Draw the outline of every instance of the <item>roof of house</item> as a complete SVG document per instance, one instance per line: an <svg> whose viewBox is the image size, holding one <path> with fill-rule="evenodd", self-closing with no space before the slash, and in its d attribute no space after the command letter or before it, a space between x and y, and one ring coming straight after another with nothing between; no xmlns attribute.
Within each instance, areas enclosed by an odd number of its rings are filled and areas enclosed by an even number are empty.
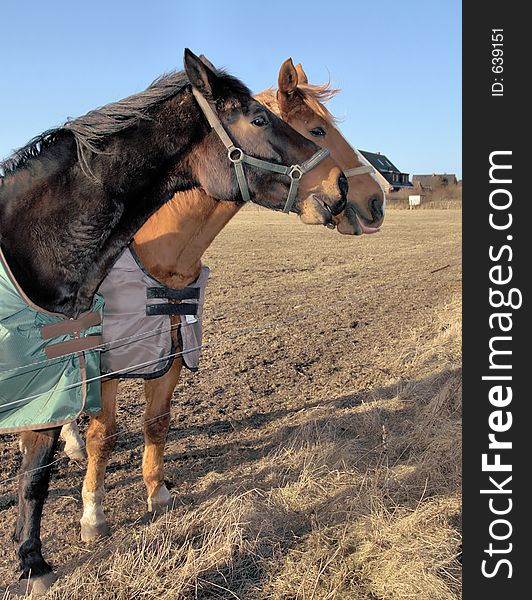
<svg viewBox="0 0 532 600"><path fill-rule="evenodd" d="M395 172L400 173L399 169L384 155L379 153L374 153L362 150L360 150L361 154L369 161L372 166L382 173L389 172Z"/></svg>
<svg viewBox="0 0 532 600"><path fill-rule="evenodd" d="M376 153L360 150L359 151L364 157L390 185L393 188L413 187L411 182L408 179L408 175L402 172L384 155L380 153ZM407 181L399 181L401 180L393 181L394 174L401 174L407 178ZM400 179L397 175L395 179Z"/></svg>

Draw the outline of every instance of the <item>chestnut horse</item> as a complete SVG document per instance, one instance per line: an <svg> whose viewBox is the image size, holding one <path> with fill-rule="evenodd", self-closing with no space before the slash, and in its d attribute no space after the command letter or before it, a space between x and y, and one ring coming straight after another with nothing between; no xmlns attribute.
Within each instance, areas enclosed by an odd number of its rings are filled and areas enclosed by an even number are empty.
<svg viewBox="0 0 532 600"><path fill-rule="evenodd" d="M213 70L190 51L185 50L185 71L161 77L143 92L91 112L55 130L47 132L0 165L0 245L13 277L37 311L59 314L73 320L91 308L95 292L109 270L144 222L179 191L185 194L173 209L183 213L181 219L193 218L192 231L205 221L205 195L190 191L200 188L218 200L234 200L246 196L269 208L282 210L291 197L293 209L306 222L327 223L346 206L347 181L335 162L312 143L251 97L248 88L233 76ZM19 485L18 517L14 536L20 562L22 588L41 594L55 579L52 569L42 556L40 534L43 505L48 492L51 466L60 430L42 425L40 431L25 431L20 438L23 455ZM90 489L101 431L105 428L117 382L108 382L104 394L103 417L92 421L90 439L91 468L85 489ZM242 182L229 158L224 138L241 147L243 156L260 164L246 169L247 180ZM147 465L158 463L161 424L148 429ZM315 168L303 176L295 194L293 180L286 176L292 165L316 164L316 155L321 159ZM0 400L9 400L4 370L10 359L0 345ZM177 360L170 375L158 385L175 380L181 364ZM154 496L159 475L150 476L150 498ZM184 274L170 280L177 288L188 276ZM11 405L27 400L17 398Z"/></svg>
<svg viewBox="0 0 532 600"><path fill-rule="evenodd" d="M256 99L276 113L300 133L330 150L331 155L346 173L352 173L346 210L334 217L334 224L342 234L374 233L383 222L384 195L379 185L359 155L342 136L336 127L334 119L322 103L337 92L326 86L310 85L300 64L296 69L289 58L280 69L277 94L271 88L257 95ZM201 257L217 235L242 206L242 204L216 201L199 190L176 194L170 202L157 211L135 235L133 246L145 269L155 278L171 288L182 289L197 278L201 268ZM81 520L81 537L85 542L110 534L103 508L105 470L115 443L116 421L116 397L119 384L118 379L106 379L102 384L103 410L102 415L91 418L87 434L88 467L83 487L83 514ZM179 355L165 374L155 379L146 379L144 386L146 400L144 434L145 442L142 468L147 494L148 512L160 512L172 504L172 498L164 483L164 449L170 421L170 408L173 392L178 382L183 363ZM76 428L74 424L63 429L67 454L77 457L81 451L81 443ZM179 348L177 329L179 321L172 317L174 347Z"/></svg>

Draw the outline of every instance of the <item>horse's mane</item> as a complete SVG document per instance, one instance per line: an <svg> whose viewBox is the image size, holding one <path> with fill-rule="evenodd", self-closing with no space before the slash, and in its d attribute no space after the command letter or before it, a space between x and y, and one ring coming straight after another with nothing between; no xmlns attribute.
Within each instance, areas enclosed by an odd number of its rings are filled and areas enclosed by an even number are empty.
<svg viewBox="0 0 532 600"><path fill-rule="evenodd" d="M148 113L151 108L177 94L188 82L184 71L167 73L155 80L146 90L91 111L82 117L68 121L63 127L73 134L76 141L78 157L82 165L86 164L86 151L100 153L103 142L109 137L137 124L142 120L149 119Z"/></svg>
<svg viewBox="0 0 532 600"><path fill-rule="evenodd" d="M30 160L39 156L44 149L54 144L57 140L62 132L62 127L48 130L41 134L33 138L23 147L13 152L10 157L0 162L0 178L4 178L18 169L26 165Z"/></svg>
<svg viewBox="0 0 532 600"><path fill-rule="evenodd" d="M177 93L188 81L183 71L165 74L154 81L146 90L123 99L93 110L78 118L69 120L63 125L57 128L49 130L34 138L22 148L14 152L12 156L0 163L0 169L4 175L11 173L24 166L32 159L40 156L43 150L51 146L66 132L70 132L75 140L79 159L82 165L86 165L86 152L99 152L104 141L110 136L128 128L147 118L149 109Z"/></svg>
<svg viewBox="0 0 532 600"><path fill-rule="evenodd" d="M330 82L323 84L305 84L299 83L294 92L312 111L325 120L329 124L333 125L338 121L324 105L341 90L332 88ZM280 112L279 106L277 100L275 88L270 88L262 92L254 97L273 112L279 116Z"/></svg>
<svg viewBox="0 0 532 600"><path fill-rule="evenodd" d="M74 137L79 161L84 171L90 172L86 157L92 153L102 152L102 145L109 137L137 124L142 120L150 119L148 110L175 95L189 82L184 71L174 71L157 78L146 90L89 112L85 115L68 121L61 127L49 130L34 138L22 148L14 152L12 156L0 163L0 176L5 176L27 165L30 160L41 155L43 150L51 146L68 131ZM236 94L250 94L249 89L237 79L223 71L217 71L222 83Z"/></svg>

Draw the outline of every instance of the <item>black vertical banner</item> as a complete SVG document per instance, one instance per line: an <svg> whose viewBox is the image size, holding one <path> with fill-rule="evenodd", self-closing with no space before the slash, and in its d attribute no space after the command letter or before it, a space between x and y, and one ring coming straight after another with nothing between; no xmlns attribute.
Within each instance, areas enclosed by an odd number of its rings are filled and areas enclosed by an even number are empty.
<svg viewBox="0 0 532 600"><path fill-rule="evenodd" d="M530 60L531 54L529 42L532 37L522 3L507 1L470 2L463 8L463 84L464 154L463 177L464 311L463 315L464 349L464 534L463 557L465 599L517 598L530 595L529 579L532 571L530 541L532 513L532 438L531 395L532 365L529 281L531 277L532 151L527 143L531 131Z"/></svg>

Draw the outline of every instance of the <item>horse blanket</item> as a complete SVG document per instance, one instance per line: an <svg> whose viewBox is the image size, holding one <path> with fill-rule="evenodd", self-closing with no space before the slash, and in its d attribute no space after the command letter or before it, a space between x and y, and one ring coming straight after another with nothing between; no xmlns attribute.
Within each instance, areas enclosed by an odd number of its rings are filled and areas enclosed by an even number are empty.
<svg viewBox="0 0 532 600"><path fill-rule="evenodd" d="M100 388L100 356L98 348L102 344L101 329L103 299L99 294L95 295L91 310L74 319L69 319L63 315L47 311L37 306L24 294L10 270L0 249L0 433L40 429L59 426L72 421L84 410L96 414L101 411Z"/></svg>
<svg viewBox="0 0 532 600"><path fill-rule="evenodd" d="M101 357L101 372L111 377L128 377L148 379L162 376L172 366L176 353L180 351L184 366L193 371L197 370L201 353L202 333L202 318L205 290L209 276L209 268L203 265L196 281L179 290L169 288L149 274L144 267L131 245L124 251L100 286L99 291L105 300L103 327L104 350ZM179 315L177 337L180 349L176 349L172 336L171 315Z"/></svg>
<svg viewBox="0 0 532 600"><path fill-rule="evenodd" d="M195 282L180 290L168 288L145 271L132 247L124 251L102 283L94 298L91 310L74 319L39 308L25 295L12 274L0 249L0 434L60 426L75 420L83 410L96 415L101 411L100 376L153 378L163 375L172 365L177 350L173 342L171 316L180 315L177 336L184 365L191 370L197 370L201 353L204 296L210 270L204 265Z"/></svg>

